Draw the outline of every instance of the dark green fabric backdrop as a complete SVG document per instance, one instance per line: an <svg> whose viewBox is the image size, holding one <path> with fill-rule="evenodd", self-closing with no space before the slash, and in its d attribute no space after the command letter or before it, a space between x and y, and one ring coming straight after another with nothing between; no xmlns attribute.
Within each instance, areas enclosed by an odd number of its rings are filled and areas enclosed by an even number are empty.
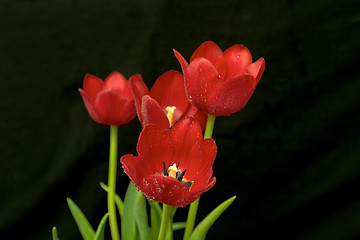
<svg viewBox="0 0 360 240"><path fill-rule="evenodd" d="M3 0L0 4L0 138L0 239L51 239L51 227L57 226L60 238L69 240L81 238L66 203L66 198L71 197L81 208L95 228L106 210L106 195L98 183L107 179L109 129L94 122L88 115L78 92L85 74L90 73L103 78L116 69L128 77L139 72L149 86L164 72L171 69L181 70L172 50L177 49L188 60L196 48L206 40L213 40L223 49L241 43L250 49L254 60L264 56L266 63L265 72L254 94L244 110L228 118L216 118L214 137L218 146L218 155L214 165L214 174L217 178L217 184L201 198L198 220L225 199L237 194L236 200L209 232L208 239L309 239L344 240L360 238L360 136L360 84L359 61L360 24L359 1L232 0L226 1L204 0L197 1L145 0L123 1L67 0L47 1ZM119 130L119 157L127 153L136 153L135 147L141 127L137 119ZM118 193L123 196L129 179L118 166ZM186 209L180 209L176 217L177 222L185 220Z"/></svg>

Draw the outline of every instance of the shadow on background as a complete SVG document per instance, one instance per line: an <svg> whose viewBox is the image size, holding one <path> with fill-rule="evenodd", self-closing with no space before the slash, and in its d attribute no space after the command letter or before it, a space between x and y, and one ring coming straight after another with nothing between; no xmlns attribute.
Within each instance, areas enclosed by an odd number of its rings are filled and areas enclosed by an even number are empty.
<svg viewBox="0 0 360 240"><path fill-rule="evenodd" d="M181 70L171 49L179 50L187 60L200 44L207 40L215 41L223 50L235 44L243 44L250 49L254 60L264 56L266 63L266 70L254 94L244 110L229 117L216 119L214 137L218 146L218 155L214 165L214 174L217 178L216 186L202 196L198 215L200 219L221 202L233 195L237 195L236 201L211 229L207 239L263 239L269 237L280 239L360 239L359 163L360 77L358 68L360 32L359 1L278 1L215 1L211 0L185 1L104 1L59 0L55 1L16 0L0 2L0 73L1 78L0 159L0 239L50 239L52 226L57 226L61 239L81 239L66 203L66 198L71 197L80 207L95 227L106 210L106 195L97 183L107 181L108 137L109 129L92 121L88 115L77 90L82 84L84 74L90 73L103 78L116 69L128 77L135 73L141 74L150 87L159 75L170 69ZM119 156L135 152L140 125L136 119L119 130ZM123 196L129 180L118 166L118 193ZM178 221L185 221L186 209L180 209L176 216Z"/></svg>

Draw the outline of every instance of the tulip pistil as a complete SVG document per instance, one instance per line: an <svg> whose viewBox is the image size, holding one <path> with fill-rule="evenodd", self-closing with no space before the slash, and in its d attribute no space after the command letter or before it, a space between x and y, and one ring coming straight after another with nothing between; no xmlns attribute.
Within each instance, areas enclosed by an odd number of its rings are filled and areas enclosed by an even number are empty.
<svg viewBox="0 0 360 240"><path fill-rule="evenodd" d="M185 172L186 174L186 169L182 172L178 169L179 163L179 161L176 165L175 163L167 169L166 168L165 164L163 161L164 174L165 176L169 176L174 178L182 183L187 187L189 188L189 192L193 182L194 181L188 181L184 178Z"/></svg>

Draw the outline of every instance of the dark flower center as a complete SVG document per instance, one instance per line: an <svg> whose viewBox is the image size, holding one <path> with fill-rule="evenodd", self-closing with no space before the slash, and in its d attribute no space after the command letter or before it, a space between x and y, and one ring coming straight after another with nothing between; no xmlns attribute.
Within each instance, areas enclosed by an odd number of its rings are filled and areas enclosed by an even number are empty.
<svg viewBox="0 0 360 240"><path fill-rule="evenodd" d="M186 169L182 172L178 169L179 163L179 162L176 164L174 164L167 169L165 163L166 162L163 162L164 174L164 176L169 176L174 178L182 183L187 187L189 188L189 192L193 182L194 181L188 181L184 178L185 172L186 174Z"/></svg>

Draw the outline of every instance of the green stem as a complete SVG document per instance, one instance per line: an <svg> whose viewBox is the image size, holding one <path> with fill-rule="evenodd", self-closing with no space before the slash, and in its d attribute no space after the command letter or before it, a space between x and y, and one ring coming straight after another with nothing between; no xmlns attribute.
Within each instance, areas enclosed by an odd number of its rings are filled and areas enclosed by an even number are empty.
<svg viewBox="0 0 360 240"><path fill-rule="evenodd" d="M113 240L120 240L120 237L118 227L116 214L115 199L116 180L117 166L117 157L118 135L118 127L111 124L110 129L110 145L109 162L108 185L109 190L108 193L108 204L109 220L111 235Z"/></svg>
<svg viewBox="0 0 360 240"><path fill-rule="evenodd" d="M187 219L186 224L184 235L184 240L189 240L193 231L195 223L196 216L200 198L198 198L192 203L190 205ZM208 114L208 115L205 132L204 133L204 139L211 138L212 138L213 131L216 117L212 115Z"/></svg>
<svg viewBox="0 0 360 240"><path fill-rule="evenodd" d="M163 205L163 213L161 223L159 235L158 240L165 240L166 234L168 229L167 228L170 218L172 207L168 205L164 204Z"/></svg>
<svg viewBox="0 0 360 240"><path fill-rule="evenodd" d="M206 122L206 127L204 135L204 139L211 138L212 138L213 131L215 122L215 119L216 117L212 115L208 114L207 123Z"/></svg>

